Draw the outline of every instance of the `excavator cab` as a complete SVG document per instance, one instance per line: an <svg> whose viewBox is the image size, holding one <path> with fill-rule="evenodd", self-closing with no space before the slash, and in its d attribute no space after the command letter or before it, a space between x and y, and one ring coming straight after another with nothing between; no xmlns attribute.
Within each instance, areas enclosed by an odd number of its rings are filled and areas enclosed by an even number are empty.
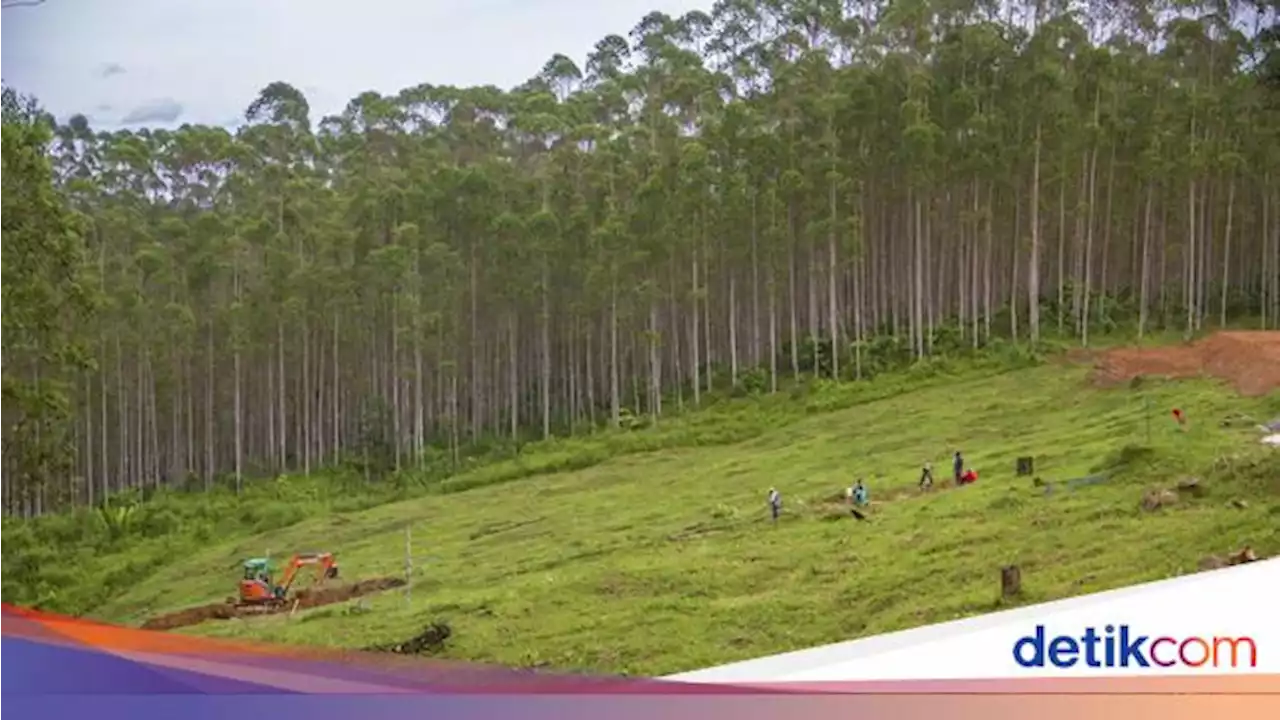
<svg viewBox="0 0 1280 720"><path fill-rule="evenodd" d="M247 604L267 603L278 600L283 596L283 588L272 584L269 560L262 558L254 558L244 561L243 566L243 576L239 586L240 602Z"/></svg>

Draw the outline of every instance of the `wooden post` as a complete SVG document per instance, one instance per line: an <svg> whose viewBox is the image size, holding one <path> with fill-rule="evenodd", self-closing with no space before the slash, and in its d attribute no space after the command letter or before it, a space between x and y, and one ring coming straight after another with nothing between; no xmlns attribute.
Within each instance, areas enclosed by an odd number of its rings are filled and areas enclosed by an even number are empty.
<svg viewBox="0 0 1280 720"><path fill-rule="evenodd" d="M1012 598L1020 593L1020 569L1015 564L1001 568L1001 592L1002 598Z"/></svg>
<svg viewBox="0 0 1280 720"><path fill-rule="evenodd" d="M405 595L406 605L411 604L412 564L411 533L410 525L405 527L405 556L404 563L405 579L406 583L405 588Z"/></svg>

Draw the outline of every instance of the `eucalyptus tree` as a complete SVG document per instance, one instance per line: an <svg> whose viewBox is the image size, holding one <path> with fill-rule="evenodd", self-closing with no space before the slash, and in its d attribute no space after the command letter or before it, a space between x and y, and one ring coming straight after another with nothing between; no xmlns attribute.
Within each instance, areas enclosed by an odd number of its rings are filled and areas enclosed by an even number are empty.
<svg viewBox="0 0 1280 720"><path fill-rule="evenodd" d="M54 191L52 166L46 152L54 136L47 117L34 102L5 87L3 99L3 227L5 250L3 269L3 350L5 357L3 378L5 499L8 510L38 515L61 489L56 483L76 471L73 435L76 427L72 401L77 388L71 386L86 361L77 335L83 315L90 309L90 297L82 283L83 224L78 214Z"/></svg>
<svg viewBox="0 0 1280 720"><path fill-rule="evenodd" d="M517 89L420 84L389 95L364 92L333 117L314 118L306 95L286 82L271 83L251 100L243 127L100 131L79 115L56 126L6 92L6 162L23 168L5 188L7 235L76 268L64 289L86 297L56 334L31 335L48 282L20 276L36 261L5 265L5 292L34 294L4 308L15 324L5 392L34 388L67 402L38 434L64 450L17 442L34 432L5 407L4 506L27 513L70 502L97 502L120 490L312 470L351 459L373 472L415 472L444 455L455 468L469 455L648 415L654 422L723 389L773 392L808 373L863 378L891 365L1006 338L1035 343L1053 334L1087 343L1100 332L1246 323L1274 328L1280 315L1280 149L1276 30L1247 22L1250 3L760 0L720 0L707 12L646 15L628 32L606 36L583 59L556 54ZM47 174L31 154L48 154Z"/></svg>

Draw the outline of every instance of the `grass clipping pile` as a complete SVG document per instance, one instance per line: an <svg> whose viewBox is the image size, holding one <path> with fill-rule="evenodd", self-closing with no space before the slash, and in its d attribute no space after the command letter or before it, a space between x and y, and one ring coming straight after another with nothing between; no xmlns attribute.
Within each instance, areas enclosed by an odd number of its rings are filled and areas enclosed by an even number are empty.
<svg viewBox="0 0 1280 720"><path fill-rule="evenodd" d="M163 631L199 624L210 620L229 619L293 611L295 609L306 609L345 601L358 597L401 587L406 583L403 578L377 578L342 586L310 589L306 588L298 590L294 596L282 604L275 606L239 606L233 601L198 606L151 618L140 627L145 630Z"/></svg>
<svg viewBox="0 0 1280 720"><path fill-rule="evenodd" d="M1093 379L1101 385L1121 384L1145 375L1184 378L1208 375L1230 382L1243 396L1262 396L1280 388L1280 331L1239 331L1216 333L1196 343L1175 347L1117 349L1103 354L1096 367Z"/></svg>

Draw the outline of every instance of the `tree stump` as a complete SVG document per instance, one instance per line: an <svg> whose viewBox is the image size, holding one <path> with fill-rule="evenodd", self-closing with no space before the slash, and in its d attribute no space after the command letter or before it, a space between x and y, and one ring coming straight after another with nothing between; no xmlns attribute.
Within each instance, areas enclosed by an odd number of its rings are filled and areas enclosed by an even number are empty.
<svg viewBox="0 0 1280 720"><path fill-rule="evenodd" d="M1020 594L1021 586L1021 577L1020 568L1015 565L1011 565L1002 568L1001 573L1001 592L1002 598L1011 598Z"/></svg>

